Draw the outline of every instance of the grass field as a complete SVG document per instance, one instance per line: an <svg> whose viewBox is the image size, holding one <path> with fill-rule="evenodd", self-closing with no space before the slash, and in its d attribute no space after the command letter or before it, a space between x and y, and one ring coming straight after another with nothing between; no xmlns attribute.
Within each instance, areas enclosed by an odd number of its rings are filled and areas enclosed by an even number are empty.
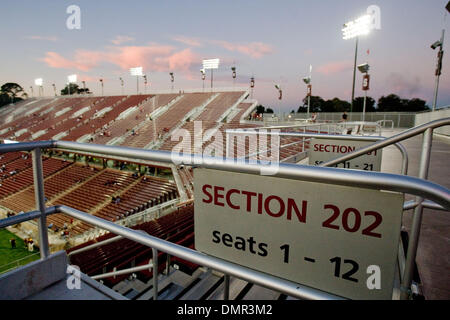
<svg viewBox="0 0 450 320"><path fill-rule="evenodd" d="M12 233L5 229L0 229L0 273L18 265L16 264L8 264L10 263L23 258L27 258L17 262L21 265L26 264L32 261L39 259L39 251L35 249L33 253L29 252L27 248L25 248L25 244L23 240ZM16 248L12 249L11 246L10 241L11 237L16 239Z"/></svg>

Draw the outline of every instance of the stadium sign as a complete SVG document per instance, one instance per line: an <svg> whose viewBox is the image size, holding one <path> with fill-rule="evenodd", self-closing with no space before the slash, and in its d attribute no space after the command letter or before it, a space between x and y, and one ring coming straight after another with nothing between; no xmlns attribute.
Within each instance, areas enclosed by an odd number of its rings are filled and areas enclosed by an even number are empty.
<svg viewBox="0 0 450 320"><path fill-rule="evenodd" d="M369 141L345 140L326 139L318 138L313 138L310 143L309 160L309 165L319 165L324 162L354 151L373 143L374 142ZM366 154L339 164L336 166L338 167L350 169L356 169L370 171L381 171L382 150L376 150Z"/></svg>
<svg viewBox="0 0 450 320"><path fill-rule="evenodd" d="M397 193L363 189L273 177L268 177L196 168L194 172L195 182L195 249L210 255L279 277L341 296L356 299L392 299L393 288L404 195Z"/></svg>

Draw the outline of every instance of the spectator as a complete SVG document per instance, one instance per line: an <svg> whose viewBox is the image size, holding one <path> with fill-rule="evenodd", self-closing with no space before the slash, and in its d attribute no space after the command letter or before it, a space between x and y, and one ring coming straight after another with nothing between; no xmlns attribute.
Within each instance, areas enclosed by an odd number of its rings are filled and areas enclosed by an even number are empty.
<svg viewBox="0 0 450 320"><path fill-rule="evenodd" d="M347 121L348 116L344 110L344 113L342 115L342 121L345 122Z"/></svg>
<svg viewBox="0 0 450 320"><path fill-rule="evenodd" d="M17 248L16 247L16 240L13 238L11 238L10 241L11 245L11 249Z"/></svg>

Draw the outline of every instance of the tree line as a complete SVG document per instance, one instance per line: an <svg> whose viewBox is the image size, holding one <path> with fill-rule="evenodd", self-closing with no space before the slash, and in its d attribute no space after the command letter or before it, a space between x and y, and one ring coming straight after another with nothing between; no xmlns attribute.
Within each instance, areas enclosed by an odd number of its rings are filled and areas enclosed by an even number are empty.
<svg viewBox="0 0 450 320"><path fill-rule="evenodd" d="M414 112L430 110L425 101L419 98L403 99L395 94L388 94L390 95L380 97L375 106L375 100L371 97L367 96L366 101L366 112ZM310 96L310 112L350 112L351 105L349 101L342 100L336 97L332 99L325 100L319 96ZM363 112L364 97L358 97L353 100L352 112ZM296 111L298 113L306 113L308 108L308 100L306 96L303 100L303 105L300 105ZM256 109L256 113L273 113L273 109L264 107L263 105L258 105ZM296 112L293 109L291 113Z"/></svg>
<svg viewBox="0 0 450 320"><path fill-rule="evenodd" d="M18 102L28 98L28 94L25 91L19 84L9 82L4 84L0 88L0 107L4 106L9 104ZM77 84L71 83L67 85L60 92L61 95L86 94L90 94L89 88L80 88Z"/></svg>

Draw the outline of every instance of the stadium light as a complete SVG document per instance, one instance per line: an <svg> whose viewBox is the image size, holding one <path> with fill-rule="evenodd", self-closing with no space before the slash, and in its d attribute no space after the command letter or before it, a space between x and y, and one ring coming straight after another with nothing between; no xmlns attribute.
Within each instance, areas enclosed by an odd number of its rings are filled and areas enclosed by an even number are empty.
<svg viewBox="0 0 450 320"><path fill-rule="evenodd" d="M144 81L144 94L146 94L147 79L147 76L145 75L143 75Z"/></svg>
<svg viewBox="0 0 450 320"><path fill-rule="evenodd" d="M33 87L31 86L30 86L32 97L34 97Z"/></svg>
<svg viewBox="0 0 450 320"><path fill-rule="evenodd" d="M99 80L101 84L101 87L102 97L104 93L103 91L104 83L103 84L103 79L102 78L100 79Z"/></svg>
<svg viewBox="0 0 450 320"><path fill-rule="evenodd" d="M53 82L52 86L53 86L55 96L57 96L56 90L56 86Z"/></svg>
<svg viewBox="0 0 450 320"><path fill-rule="evenodd" d="M84 80L82 81L83 87L83 94L86 94L86 84Z"/></svg>
<svg viewBox="0 0 450 320"><path fill-rule="evenodd" d="M171 72L169 74L171 78L171 82L172 84L171 88L171 92L173 92L174 86L174 74L175 73Z"/></svg>
<svg viewBox="0 0 450 320"><path fill-rule="evenodd" d="M141 67L133 67L135 68L130 68L130 73L132 76L136 76L137 82L137 94L139 94L139 76L143 76L143 68Z"/></svg>
<svg viewBox="0 0 450 320"><path fill-rule="evenodd" d="M121 93L123 96L123 89L124 91L123 85L124 87L124 82L122 78L123 77L119 77L119 79L121 83Z"/></svg>
<svg viewBox="0 0 450 320"><path fill-rule="evenodd" d="M233 87L235 86L236 74L236 67L232 66L234 67L231 67L233 82Z"/></svg>
<svg viewBox="0 0 450 320"><path fill-rule="evenodd" d="M351 103L350 112L352 112L353 106L354 95L355 87L355 80L356 70L357 56L359 36L369 34L371 29L371 15L364 15L354 21L350 21L344 24L344 28L342 29L343 35L343 39L345 40L349 39L356 38L355 54L354 61L353 78Z"/></svg>
<svg viewBox="0 0 450 320"><path fill-rule="evenodd" d="M442 30L441 39L438 41L434 42L430 47L434 50L439 47L439 50L437 54L437 63L435 73L436 78L435 83L435 87L434 96L433 100L432 111L436 110L437 99L439 83L439 78L441 74L442 64L443 52L444 54L443 47L445 29Z"/></svg>
<svg viewBox="0 0 450 320"><path fill-rule="evenodd" d="M35 85L38 86L39 94L40 97L41 95L41 90L42 92L42 96L43 94L43 80L42 78L38 78L36 79L35 80Z"/></svg>
<svg viewBox="0 0 450 320"><path fill-rule="evenodd" d="M308 101L307 114L307 118L309 118L310 108L310 100L312 87L311 82L311 75L307 77L305 77L302 79L303 81L307 86L307 97Z"/></svg>
<svg viewBox="0 0 450 320"><path fill-rule="evenodd" d="M365 119L366 101L367 97L367 92L369 89L369 83L370 77L368 73L369 69L369 67L368 63L363 63L365 64L358 65L358 70L365 75L363 77L363 81L362 90L365 92L363 106L362 120L364 123Z"/></svg>
<svg viewBox="0 0 450 320"><path fill-rule="evenodd" d="M213 87L213 69L219 69L220 59L216 58L217 59L211 59L203 60L203 69L206 70L210 69L211 71L211 90Z"/></svg>
<svg viewBox="0 0 450 320"><path fill-rule="evenodd" d="M205 71L206 70L202 68L201 70L200 68L201 75L202 73L202 79L203 91L204 93L204 88L205 86L204 81L206 77Z"/></svg>

